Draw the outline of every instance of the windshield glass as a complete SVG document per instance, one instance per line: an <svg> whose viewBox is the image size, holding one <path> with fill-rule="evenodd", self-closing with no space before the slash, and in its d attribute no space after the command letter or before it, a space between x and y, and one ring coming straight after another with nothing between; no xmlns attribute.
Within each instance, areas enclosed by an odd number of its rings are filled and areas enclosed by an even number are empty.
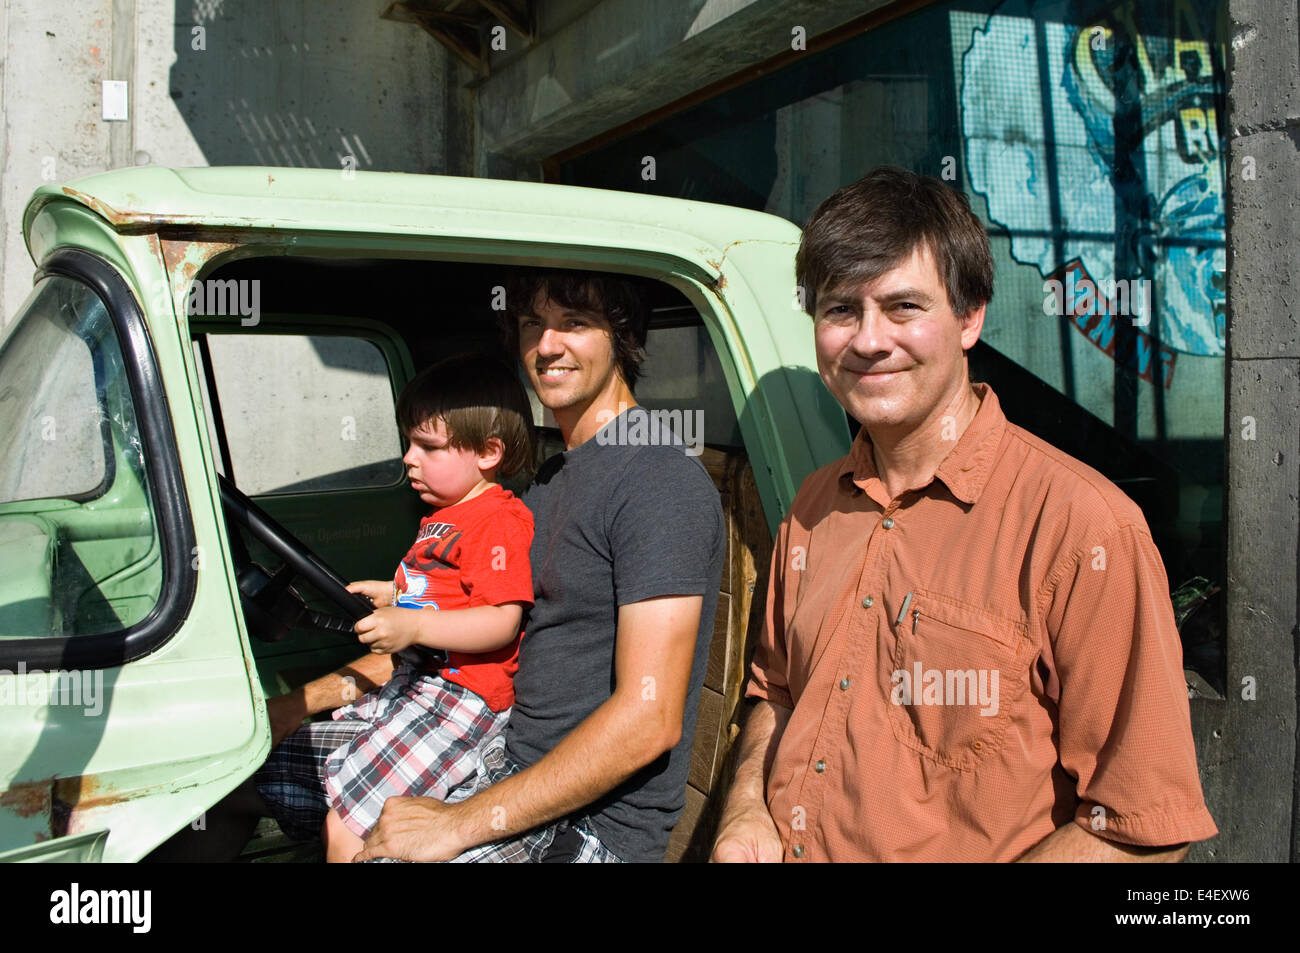
<svg viewBox="0 0 1300 953"><path fill-rule="evenodd" d="M103 313L103 305L87 287L68 279L57 278L40 282L21 311L25 318L11 323L0 349L0 502L56 496L83 497L101 492L107 476L104 444L109 434L96 395L96 378L92 348L97 345L96 335L86 339L92 328L113 333Z"/></svg>
<svg viewBox="0 0 1300 953"><path fill-rule="evenodd" d="M162 582L161 553L136 415L113 322L103 302L90 288L72 278L53 276L41 280L0 340L0 638L62 636L114 632L141 621L156 604Z"/></svg>

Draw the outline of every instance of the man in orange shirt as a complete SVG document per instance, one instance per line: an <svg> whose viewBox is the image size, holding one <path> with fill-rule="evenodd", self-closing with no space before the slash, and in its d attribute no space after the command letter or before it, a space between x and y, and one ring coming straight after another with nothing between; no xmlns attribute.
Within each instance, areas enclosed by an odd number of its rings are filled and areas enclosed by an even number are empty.
<svg viewBox="0 0 1300 953"><path fill-rule="evenodd" d="M808 476L775 542L765 625L746 694L755 699L713 854L715 860L1179 860L1187 844L1217 833L1201 795L1176 629L1164 569L1139 508L1102 475L1006 421L992 389L969 381L966 353L977 341L992 292L992 261L985 231L960 192L903 170L882 168L834 194L815 211L803 236L795 268L809 298L821 379L862 428L848 456Z"/></svg>

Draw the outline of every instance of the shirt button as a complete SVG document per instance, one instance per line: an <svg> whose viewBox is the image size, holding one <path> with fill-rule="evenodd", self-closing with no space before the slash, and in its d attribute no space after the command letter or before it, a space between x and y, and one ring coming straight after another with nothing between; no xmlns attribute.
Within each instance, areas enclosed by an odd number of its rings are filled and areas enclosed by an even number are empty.
<svg viewBox="0 0 1300 953"><path fill-rule="evenodd" d="M817 773L824 773L826 765L824 760L819 760L815 763L814 768Z"/></svg>
<svg viewBox="0 0 1300 953"><path fill-rule="evenodd" d="M792 848L792 853L795 858L802 858L804 854L804 847L801 845L794 845Z"/></svg>
<svg viewBox="0 0 1300 953"><path fill-rule="evenodd" d="M861 604L864 608L869 608L873 606L874 601L871 596L866 596L862 599Z"/></svg>
<svg viewBox="0 0 1300 953"><path fill-rule="evenodd" d="M845 691L849 689L851 683L850 678L846 676L840 680L839 686L842 691Z"/></svg>
<svg viewBox="0 0 1300 953"><path fill-rule="evenodd" d="M890 517L885 517L882 521L882 525L884 529L888 530L893 528L894 524L894 520Z"/></svg>

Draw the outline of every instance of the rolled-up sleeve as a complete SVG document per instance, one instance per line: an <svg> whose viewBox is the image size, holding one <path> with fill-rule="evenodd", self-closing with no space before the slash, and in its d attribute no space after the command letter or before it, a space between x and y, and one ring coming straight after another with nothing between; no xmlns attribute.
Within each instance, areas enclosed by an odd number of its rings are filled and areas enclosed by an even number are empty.
<svg viewBox="0 0 1300 953"><path fill-rule="evenodd" d="M1193 741L1180 642L1162 561L1145 526L1131 525L1116 528L1072 556L1049 584L1045 614L1059 686L1059 752L1061 765L1075 781L1078 800L1074 822L1100 837L1137 846L1168 846L1213 837L1218 831L1204 803Z"/></svg>

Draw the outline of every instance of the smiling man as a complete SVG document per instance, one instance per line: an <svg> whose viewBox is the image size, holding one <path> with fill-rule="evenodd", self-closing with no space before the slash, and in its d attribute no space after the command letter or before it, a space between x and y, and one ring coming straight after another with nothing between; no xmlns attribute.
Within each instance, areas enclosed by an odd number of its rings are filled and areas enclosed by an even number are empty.
<svg viewBox="0 0 1300 953"><path fill-rule="evenodd" d="M525 626L514 686L515 703L505 732L483 747L474 782L444 802L422 798L390 798L360 858L479 861L661 861L682 806L699 695L712 630L724 552L723 519L718 494L705 470L676 434L656 431L646 441L620 441L617 434L646 433L660 425L632 396L644 352L648 314L635 286L618 278L587 273L529 273L510 283L505 330L542 404L555 415L566 449L546 462L523 497L536 520L531 558L535 598ZM622 414L646 417L633 428L617 418Z"/></svg>
<svg viewBox="0 0 1300 953"><path fill-rule="evenodd" d="M991 387L970 382L966 353L978 340L992 293L992 261L985 231L962 195L934 179L886 167L835 193L815 210L795 260L799 283L808 293L820 376L834 397L862 426L848 456L808 476L777 534L764 628L746 694L755 699L713 855L719 861L1177 860L1188 843L1217 833L1201 795L1175 623L1163 566L1139 508L1103 476L1008 422Z"/></svg>

